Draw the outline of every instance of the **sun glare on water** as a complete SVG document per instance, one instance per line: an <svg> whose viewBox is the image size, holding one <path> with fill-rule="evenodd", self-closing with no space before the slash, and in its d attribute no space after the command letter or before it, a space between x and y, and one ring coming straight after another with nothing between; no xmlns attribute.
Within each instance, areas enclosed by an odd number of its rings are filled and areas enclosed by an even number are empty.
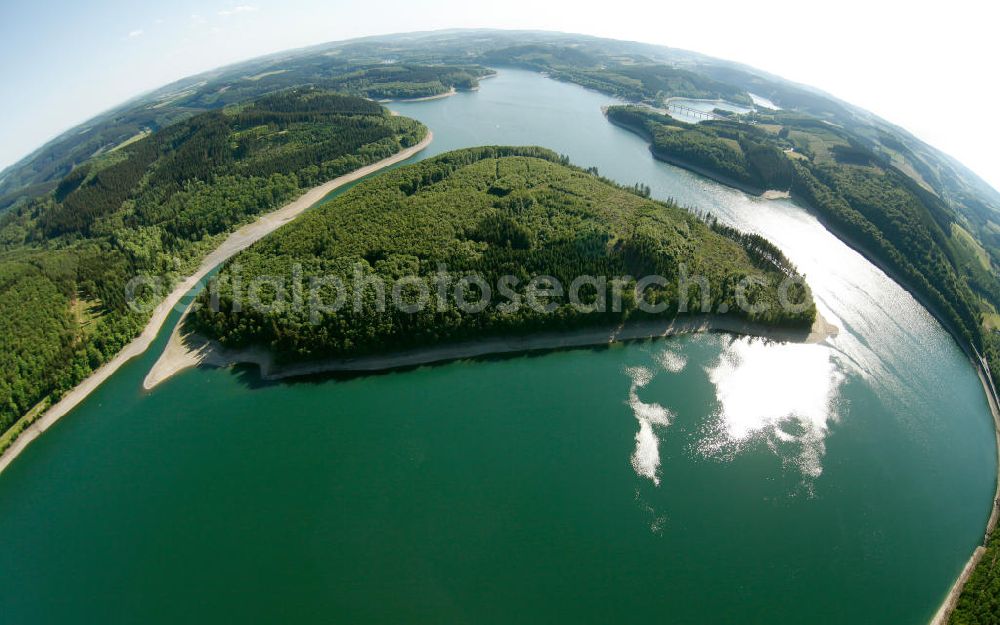
<svg viewBox="0 0 1000 625"><path fill-rule="evenodd" d="M703 428L695 452L707 458L730 460L752 442L763 442L789 466L799 470L807 483L820 476L829 426L836 417L836 396L844 377L833 358L834 350L827 346L772 342L747 337L722 339L722 352L714 363L704 368L709 380L715 386L716 407ZM640 390L647 386L658 373L653 367L633 366L624 371L631 379L628 403L638 423L631 463L636 473L659 486L661 478L659 436L665 433L675 416L671 410L658 403L648 403L639 398ZM676 349L666 348L654 358L665 375L676 374L685 370L687 358Z"/></svg>
<svg viewBox="0 0 1000 625"><path fill-rule="evenodd" d="M833 351L826 346L785 343L779 344L744 337L731 340L715 364L705 369L716 390L718 409L698 450L708 457L726 457L739 452L747 442L764 439L783 460L790 460L802 473L805 478L817 478L822 472L822 459L825 449L824 443L831 421L836 418L835 395L844 378L833 359Z"/></svg>

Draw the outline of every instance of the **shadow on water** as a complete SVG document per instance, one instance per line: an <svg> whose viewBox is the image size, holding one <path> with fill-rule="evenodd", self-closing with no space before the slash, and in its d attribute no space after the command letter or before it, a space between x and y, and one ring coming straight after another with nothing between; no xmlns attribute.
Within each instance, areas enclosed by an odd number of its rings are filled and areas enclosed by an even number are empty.
<svg viewBox="0 0 1000 625"><path fill-rule="evenodd" d="M674 341L692 334L632 338L601 344L537 348L443 359L425 363L392 366L380 369L349 371L321 371L275 379L263 378L259 365L252 363L239 363L228 367L240 383L250 390L278 386L312 385L317 386L330 381L349 381L400 374L423 369L438 369L461 363L494 363L518 360L531 361L544 358L554 353L585 353L598 354L631 346L647 347L657 345L667 341ZM751 345L781 345L789 342L761 336L738 335L721 330L712 330L701 334L742 337ZM200 367L206 369L215 367L208 365Z"/></svg>
<svg viewBox="0 0 1000 625"><path fill-rule="evenodd" d="M623 348L627 344L655 343L670 337L659 337L655 338L635 339L607 344L531 349L438 360L434 362L390 367L375 370L357 371L323 371L269 380L262 377L259 365L249 363L239 363L228 368L242 385L250 390L279 386L319 386L328 382L343 382L369 378L378 378L427 369L441 369L461 363L494 363L518 360L530 361L543 358L555 353L574 352L595 354ZM215 368L211 366L203 366L204 369Z"/></svg>

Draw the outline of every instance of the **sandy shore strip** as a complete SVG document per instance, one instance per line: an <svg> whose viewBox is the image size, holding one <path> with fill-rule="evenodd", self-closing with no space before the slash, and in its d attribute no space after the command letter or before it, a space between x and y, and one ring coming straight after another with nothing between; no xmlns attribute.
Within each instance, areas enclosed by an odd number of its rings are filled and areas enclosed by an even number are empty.
<svg viewBox="0 0 1000 625"><path fill-rule="evenodd" d="M429 101L441 99L456 95L458 92L453 86L449 91L442 93L429 96L410 98L391 98L381 99L377 101L382 104L393 103L404 103Z"/></svg>
<svg viewBox="0 0 1000 625"><path fill-rule="evenodd" d="M766 200L790 199L791 195L790 191L784 190L766 190L759 196Z"/></svg>
<svg viewBox="0 0 1000 625"><path fill-rule="evenodd" d="M820 343L838 334L838 329L818 314L812 328L799 330L778 328L747 322L732 316L708 315L668 320L642 320L609 327L486 339L348 359L329 359L278 366L268 349L256 347L238 350L228 349L215 342L193 333L184 333L179 322L163 353L144 380L143 387L149 391L179 372L197 366L229 367L240 364L252 364L259 367L262 380L277 380L326 373L372 372L493 355L605 345L621 342L703 332L725 332L739 335L756 336L783 342Z"/></svg>
<svg viewBox="0 0 1000 625"><path fill-rule="evenodd" d="M421 142L387 158L344 175L311 189L292 202L236 230L218 247L206 256L196 272L179 283L174 289L154 310L152 316L140 335L127 345L111 360L102 366L64 396L23 432L0 457L0 473L4 470L28 445L63 416L74 408L129 360L145 352L155 339L162 325L184 296L218 265L293 219L337 188L412 157L427 147L433 139L433 134L429 129L426 136Z"/></svg>
<svg viewBox="0 0 1000 625"><path fill-rule="evenodd" d="M958 599L965 584L980 561L986 550L984 546L977 546L946 598L930 622L930 625L946 625L957 604Z"/></svg>

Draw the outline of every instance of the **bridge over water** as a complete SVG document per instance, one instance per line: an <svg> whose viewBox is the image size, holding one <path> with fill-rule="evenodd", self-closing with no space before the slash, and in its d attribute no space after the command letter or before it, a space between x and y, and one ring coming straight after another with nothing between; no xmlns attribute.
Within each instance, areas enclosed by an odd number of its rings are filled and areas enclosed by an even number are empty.
<svg viewBox="0 0 1000 625"><path fill-rule="evenodd" d="M732 118L720 115L714 112L700 110L674 103L667 102L667 110L671 112L677 112L686 116L704 120L732 120Z"/></svg>

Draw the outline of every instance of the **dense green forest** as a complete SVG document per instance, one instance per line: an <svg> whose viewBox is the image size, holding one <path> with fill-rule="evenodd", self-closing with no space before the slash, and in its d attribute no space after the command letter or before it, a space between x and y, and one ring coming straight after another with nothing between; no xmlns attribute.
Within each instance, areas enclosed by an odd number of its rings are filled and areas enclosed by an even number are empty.
<svg viewBox="0 0 1000 625"><path fill-rule="evenodd" d="M221 273L216 306L207 291L191 321L195 329L230 346L264 344L288 360L364 354L477 337L591 326L652 313L636 307L635 279L652 274L663 276L668 284L649 288L645 301L669 304L661 315L676 316L681 296L694 312L702 305L698 287L679 295L679 266L686 263L688 274L705 276L711 284L711 310L727 309L759 322L809 328L816 311L806 290L791 299L806 303L800 311L780 307L777 286L783 277L797 274L782 254L765 240L703 221L674 205L647 199L641 188L622 187L568 164L565 159L543 148L486 147L455 151L363 182L339 198L310 212L231 259ZM303 286L333 275L347 285L358 275L378 277L390 285L402 276L420 276L431 292L441 266L457 281L473 273L495 290L502 276L515 276L511 296L528 300L528 285L534 276L551 276L567 287L579 276L634 276L623 284L622 310L615 311L610 290L601 297L596 286L585 297L602 311L581 311L564 298L551 312L525 306L511 311L508 297L475 312L463 311L452 293L440 301L434 296L420 312L379 305L376 288L365 289L358 310L353 303L317 316L311 306L296 306L288 296L296 271ZM264 307L250 307L234 290L234 282L247 285L262 277L287 281L285 287L270 286ZM747 274L769 279L769 286L753 287L749 299L767 310L740 311L736 285ZM470 300L479 302L481 287L471 287ZM336 295L323 291L324 302Z"/></svg>
<svg viewBox="0 0 1000 625"><path fill-rule="evenodd" d="M126 302L126 284L136 275L153 276L166 283L193 270L202 256L237 226L292 199L304 189L382 159L422 140L427 130L414 120L393 116L375 101L309 88L280 91L249 104L196 115L113 152L91 159L62 178L50 193L9 210L0 219L0 394L0 432L6 430L36 403L71 388L130 341L149 317ZM155 292L139 290L139 297L156 298Z"/></svg>
<svg viewBox="0 0 1000 625"><path fill-rule="evenodd" d="M610 121L637 132L651 142L651 149L657 157L670 162L695 167L721 180L759 193L767 189L789 190L794 178L793 165L776 144L767 137L767 132L755 126L734 121L716 121L694 124L684 122L645 107L635 106L612 106L605 112Z"/></svg>
<svg viewBox="0 0 1000 625"><path fill-rule="evenodd" d="M948 621L948 625L990 625L1000 622L1000 538L993 536L988 542L980 562L968 579Z"/></svg>

